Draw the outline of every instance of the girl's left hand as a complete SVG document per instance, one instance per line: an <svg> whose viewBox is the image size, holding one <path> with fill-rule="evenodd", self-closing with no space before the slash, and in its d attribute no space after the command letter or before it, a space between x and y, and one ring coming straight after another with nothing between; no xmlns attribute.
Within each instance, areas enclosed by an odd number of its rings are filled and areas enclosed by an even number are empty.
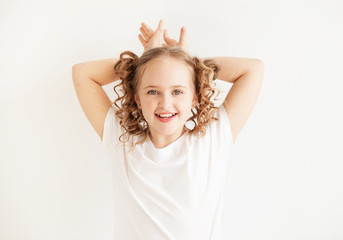
<svg viewBox="0 0 343 240"><path fill-rule="evenodd" d="M156 31L154 31L147 25L143 22L142 21L142 25L140 28L141 34L138 35L139 39L142 44L144 48L144 52L145 52L150 49L164 46L163 41L163 35L164 31L163 24L163 20L161 19L157 28Z"/></svg>

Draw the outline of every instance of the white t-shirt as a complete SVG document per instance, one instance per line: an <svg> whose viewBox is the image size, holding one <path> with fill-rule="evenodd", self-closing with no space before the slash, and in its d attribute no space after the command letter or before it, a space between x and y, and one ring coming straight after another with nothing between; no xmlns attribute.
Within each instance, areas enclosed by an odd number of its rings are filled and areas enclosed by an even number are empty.
<svg viewBox="0 0 343 240"><path fill-rule="evenodd" d="M112 164L114 187L114 239L129 240L223 240L222 217L224 202L224 189L230 155L235 145L232 140L231 130L228 117L222 104L214 115L220 120L210 122L206 129L206 135L202 138L186 133L169 145L161 149L155 148L149 137L143 144L137 144L132 152L126 153L131 146L129 142L125 144L120 143L118 138L122 134L119 123L119 119L115 114L115 108L112 104L105 119L102 144L108 151Z"/></svg>

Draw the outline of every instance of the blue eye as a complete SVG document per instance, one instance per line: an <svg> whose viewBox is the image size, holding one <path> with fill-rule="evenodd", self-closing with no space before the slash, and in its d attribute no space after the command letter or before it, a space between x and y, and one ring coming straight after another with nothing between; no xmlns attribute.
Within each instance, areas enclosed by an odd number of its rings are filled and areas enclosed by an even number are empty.
<svg viewBox="0 0 343 240"><path fill-rule="evenodd" d="M150 90L148 93L148 94L155 95L158 93L154 90Z"/></svg>
<svg viewBox="0 0 343 240"><path fill-rule="evenodd" d="M156 95L158 93L154 90L150 90L149 92L148 90L148 94Z"/></svg>
<svg viewBox="0 0 343 240"><path fill-rule="evenodd" d="M182 94L182 91L178 90L176 90L174 91L175 95L179 95Z"/></svg>

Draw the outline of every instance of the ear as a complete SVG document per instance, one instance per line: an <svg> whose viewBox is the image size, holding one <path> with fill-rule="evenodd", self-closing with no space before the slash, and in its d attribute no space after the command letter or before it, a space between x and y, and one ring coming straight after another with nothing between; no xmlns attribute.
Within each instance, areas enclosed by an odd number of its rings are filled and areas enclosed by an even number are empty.
<svg viewBox="0 0 343 240"><path fill-rule="evenodd" d="M139 109L141 109L141 105L140 100L137 94L136 95L135 93L134 98L137 104Z"/></svg>

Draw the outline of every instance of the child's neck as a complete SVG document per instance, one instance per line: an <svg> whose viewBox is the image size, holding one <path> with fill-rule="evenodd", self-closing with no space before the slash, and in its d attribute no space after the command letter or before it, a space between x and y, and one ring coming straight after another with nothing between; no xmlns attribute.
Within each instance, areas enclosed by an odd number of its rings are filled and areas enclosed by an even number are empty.
<svg viewBox="0 0 343 240"><path fill-rule="evenodd" d="M182 132L177 134L165 136L160 136L162 135L156 136L157 135L153 136L150 131L149 133L149 136L151 141L155 147L156 148L164 148L178 139L187 131L183 129L182 128Z"/></svg>

